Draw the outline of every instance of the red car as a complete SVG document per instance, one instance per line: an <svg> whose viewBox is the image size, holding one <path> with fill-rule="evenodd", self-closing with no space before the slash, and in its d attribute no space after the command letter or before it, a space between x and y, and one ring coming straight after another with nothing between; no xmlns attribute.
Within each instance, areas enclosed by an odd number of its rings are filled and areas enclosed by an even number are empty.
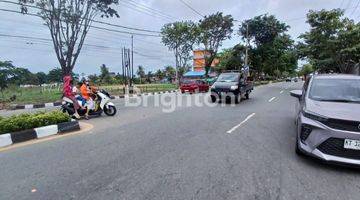
<svg viewBox="0 0 360 200"><path fill-rule="evenodd" d="M182 93L188 92L191 93L204 92L208 92L209 90L209 86L205 81L201 80L184 80L181 82L180 89Z"/></svg>

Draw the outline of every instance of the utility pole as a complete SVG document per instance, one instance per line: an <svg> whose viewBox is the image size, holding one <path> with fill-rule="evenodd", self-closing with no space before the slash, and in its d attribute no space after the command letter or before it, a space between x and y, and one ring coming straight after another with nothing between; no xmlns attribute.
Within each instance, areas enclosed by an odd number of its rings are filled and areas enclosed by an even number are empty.
<svg viewBox="0 0 360 200"><path fill-rule="evenodd" d="M176 62L175 73L175 82L178 86L179 85L178 78L178 67L179 63L178 58L178 48L176 48L175 51Z"/></svg>
<svg viewBox="0 0 360 200"><path fill-rule="evenodd" d="M249 40L248 34L249 30L248 32L249 27L247 23L246 27L247 25L246 36L247 44L246 45L246 49L245 62L245 66L248 66L248 54Z"/></svg>
<svg viewBox="0 0 360 200"><path fill-rule="evenodd" d="M132 55L134 55L133 42L134 38L132 34L131 37L131 87L133 87L133 79L134 75L133 70L134 72L133 64L133 60L134 56Z"/></svg>

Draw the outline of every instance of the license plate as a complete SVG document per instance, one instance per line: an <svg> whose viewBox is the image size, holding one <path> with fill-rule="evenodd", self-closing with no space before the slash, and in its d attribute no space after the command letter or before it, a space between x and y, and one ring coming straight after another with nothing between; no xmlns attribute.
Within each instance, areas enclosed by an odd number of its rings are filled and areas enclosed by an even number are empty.
<svg viewBox="0 0 360 200"><path fill-rule="evenodd" d="M220 92L220 95L225 96L228 94L225 92Z"/></svg>
<svg viewBox="0 0 360 200"><path fill-rule="evenodd" d="M360 150L360 140L357 140L345 139L344 144L344 148L347 149Z"/></svg>

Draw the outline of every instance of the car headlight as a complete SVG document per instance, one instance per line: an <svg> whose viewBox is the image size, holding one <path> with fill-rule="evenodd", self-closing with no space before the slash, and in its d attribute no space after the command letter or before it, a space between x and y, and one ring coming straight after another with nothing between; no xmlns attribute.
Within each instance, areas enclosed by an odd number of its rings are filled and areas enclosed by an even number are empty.
<svg viewBox="0 0 360 200"><path fill-rule="evenodd" d="M235 85L230 87L231 90L234 90L238 89L238 86Z"/></svg>
<svg viewBox="0 0 360 200"><path fill-rule="evenodd" d="M329 119L326 117L313 112L307 110L303 110L302 112L305 117L316 121L323 122L325 122Z"/></svg>

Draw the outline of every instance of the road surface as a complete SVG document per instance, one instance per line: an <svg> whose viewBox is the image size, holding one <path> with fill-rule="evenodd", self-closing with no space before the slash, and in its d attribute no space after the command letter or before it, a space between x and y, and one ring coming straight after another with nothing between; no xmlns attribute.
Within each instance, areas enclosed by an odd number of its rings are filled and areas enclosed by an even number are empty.
<svg viewBox="0 0 360 200"><path fill-rule="evenodd" d="M294 151L295 136L294 113L295 99L289 96L289 90L301 88L301 83L276 83L257 87L249 100L244 101L235 106L220 104L213 106L179 105L173 112L163 112L165 106L155 106L155 97L149 97L149 106L125 107L123 100L115 102L119 110L117 117L103 117L90 120L94 127L91 131L80 134L16 148L0 152L0 199L121 199L125 200L150 199L202 199L206 200L239 199L279 199L283 200L296 199L306 200L321 199L358 200L360 190L360 174L358 170L325 165L312 159L297 156ZM192 101L203 94L196 95L177 95L183 100L188 98ZM3 115L10 114L4 111Z"/></svg>

